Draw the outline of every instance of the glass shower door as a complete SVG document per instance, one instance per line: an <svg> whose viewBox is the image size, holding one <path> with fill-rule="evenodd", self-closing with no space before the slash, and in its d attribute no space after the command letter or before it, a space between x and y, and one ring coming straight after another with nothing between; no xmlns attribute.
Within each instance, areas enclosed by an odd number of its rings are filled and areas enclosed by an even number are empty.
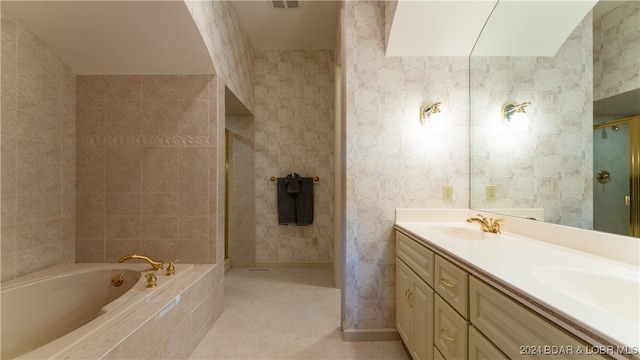
<svg viewBox="0 0 640 360"><path fill-rule="evenodd" d="M613 122L594 126L593 140L594 166L593 201L594 230L623 235L631 235L630 177L631 173L630 148L630 126L628 122Z"/></svg>
<svg viewBox="0 0 640 360"><path fill-rule="evenodd" d="M594 126L593 140L594 162L593 204L594 230L630 236L640 237L640 117L635 117L604 123Z"/></svg>

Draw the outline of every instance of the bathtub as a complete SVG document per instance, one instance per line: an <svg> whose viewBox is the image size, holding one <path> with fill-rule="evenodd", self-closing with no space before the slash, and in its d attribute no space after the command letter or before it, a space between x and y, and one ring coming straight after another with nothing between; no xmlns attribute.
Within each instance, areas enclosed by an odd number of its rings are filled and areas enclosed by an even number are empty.
<svg viewBox="0 0 640 360"><path fill-rule="evenodd" d="M63 358L70 353L87 338L109 327L129 314L142 304L148 302L187 274L193 269L193 265L183 264L176 264L176 273L172 276L165 276L164 270L154 271L148 264L136 263L125 263L121 264L62 264L2 283L0 293L1 315L1 359ZM145 274L152 271L157 277L157 287L147 288ZM112 278L117 275L122 276L122 283L119 287L112 284Z"/></svg>

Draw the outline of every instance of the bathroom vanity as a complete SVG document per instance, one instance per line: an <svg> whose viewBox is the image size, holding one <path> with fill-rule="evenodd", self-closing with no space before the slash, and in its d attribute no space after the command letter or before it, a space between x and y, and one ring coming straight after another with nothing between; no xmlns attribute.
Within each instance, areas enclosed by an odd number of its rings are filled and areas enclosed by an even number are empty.
<svg viewBox="0 0 640 360"><path fill-rule="evenodd" d="M477 216L473 210L420 210L398 209L396 215L396 320L398 332L414 359L499 359L536 358L575 359L640 358L639 269L632 257L609 255L599 249L598 239L589 237L581 230L505 216L502 234L483 232L478 224L465 223L465 219ZM637 239L602 234L609 247L623 252L638 251Z"/></svg>

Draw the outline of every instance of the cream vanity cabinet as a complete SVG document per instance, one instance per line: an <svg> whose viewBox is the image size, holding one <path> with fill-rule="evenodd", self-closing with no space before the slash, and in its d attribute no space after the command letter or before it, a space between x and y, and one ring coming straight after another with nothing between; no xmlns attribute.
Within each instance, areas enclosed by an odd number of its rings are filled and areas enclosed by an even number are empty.
<svg viewBox="0 0 640 360"><path fill-rule="evenodd" d="M396 325L398 331L414 360L428 360L433 359L433 310L434 292L431 286L432 280L434 255L432 251L401 233L398 232L396 246Z"/></svg>
<svg viewBox="0 0 640 360"><path fill-rule="evenodd" d="M605 359L601 355L584 353L589 345L468 272L434 251L422 242L416 240L397 230L396 235L396 323L398 331L414 359L437 359L448 360L471 359L564 359Z"/></svg>

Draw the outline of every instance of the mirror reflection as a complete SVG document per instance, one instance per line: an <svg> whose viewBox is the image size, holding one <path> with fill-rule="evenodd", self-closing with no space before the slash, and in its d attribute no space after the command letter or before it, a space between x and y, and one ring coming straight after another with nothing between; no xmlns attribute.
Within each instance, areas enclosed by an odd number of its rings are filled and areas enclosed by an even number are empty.
<svg viewBox="0 0 640 360"><path fill-rule="evenodd" d="M528 217L569 226L633 235L632 218L637 217L633 204L640 196L632 196L630 154L635 128L629 119L640 114L640 1L601 1L579 23L554 56L479 56L472 54L470 58L470 162L471 182L470 207L504 214ZM504 116L505 106L531 102L524 110L528 119L527 127L516 126ZM610 181L604 185L597 180L598 171L609 171Z"/></svg>

